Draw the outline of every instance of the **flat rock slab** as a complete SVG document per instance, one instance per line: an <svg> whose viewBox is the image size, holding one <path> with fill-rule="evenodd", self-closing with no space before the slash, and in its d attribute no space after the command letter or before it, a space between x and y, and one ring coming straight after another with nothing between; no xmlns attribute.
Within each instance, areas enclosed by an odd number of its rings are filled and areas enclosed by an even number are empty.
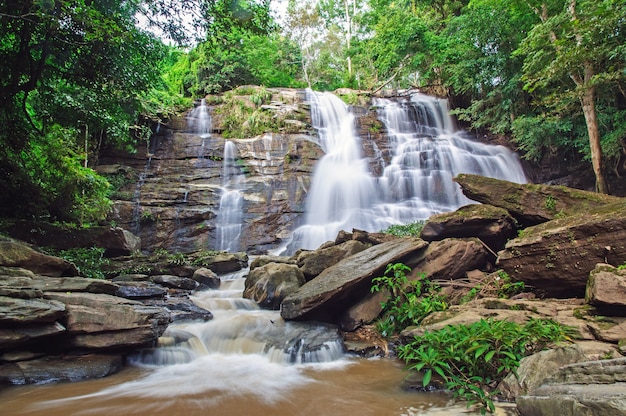
<svg viewBox="0 0 626 416"><path fill-rule="evenodd" d="M326 269L315 278L305 284L284 299L281 305L281 316L285 319L315 319L324 322L336 322L343 312L362 297L369 292L372 278L382 274L388 264L401 261L409 256L426 248L429 244L418 238L402 238L377 245L346 258Z"/></svg>

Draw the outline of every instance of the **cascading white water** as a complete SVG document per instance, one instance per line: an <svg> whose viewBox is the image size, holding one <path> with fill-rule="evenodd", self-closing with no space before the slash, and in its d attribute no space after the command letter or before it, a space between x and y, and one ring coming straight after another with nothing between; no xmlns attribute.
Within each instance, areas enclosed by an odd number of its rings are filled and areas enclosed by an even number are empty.
<svg viewBox="0 0 626 416"><path fill-rule="evenodd" d="M243 181L243 175L236 163L237 149L235 145L232 141L226 141L224 147L222 182L222 193L217 214L216 231L216 249L234 252L240 250L239 239L242 227L244 199L240 189L241 182Z"/></svg>
<svg viewBox="0 0 626 416"><path fill-rule="evenodd" d="M467 139L462 132L455 132L446 101L414 93L410 100L402 103L379 99L376 103L381 119L388 131L393 156L380 178L373 178L367 167L367 162L361 155L361 143L354 131L354 118L344 103L332 94L309 91L308 96L312 106L311 111L313 126L319 130L319 143L325 153L316 166L307 200L305 223L294 231L288 252L299 248L314 249L324 242L334 239L339 230L361 229L372 232L382 230L393 224L403 224L426 219L436 213L451 211L471 202L461 193L460 187L451 180L460 173L471 173L520 183L527 182L521 166L515 154L502 146L488 145Z"/></svg>
<svg viewBox="0 0 626 416"><path fill-rule="evenodd" d="M199 105L192 110L189 114L187 118L188 131L194 134L199 135L203 138L209 137L211 130L212 126L212 122L205 99L202 99Z"/></svg>

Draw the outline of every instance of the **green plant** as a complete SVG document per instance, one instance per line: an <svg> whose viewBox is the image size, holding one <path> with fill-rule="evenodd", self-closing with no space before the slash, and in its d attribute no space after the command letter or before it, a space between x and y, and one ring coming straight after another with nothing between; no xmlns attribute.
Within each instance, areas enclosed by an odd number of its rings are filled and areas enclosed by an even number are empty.
<svg viewBox="0 0 626 416"><path fill-rule="evenodd" d="M482 297L488 297L509 298L517 294L521 293L525 290L525 286L524 282L514 282L506 272L502 270L499 270L486 276L480 282L461 298L460 303L466 303L474 299Z"/></svg>
<svg viewBox="0 0 626 416"><path fill-rule="evenodd" d="M395 224L390 226L382 232L389 234L399 237L414 236L419 236L425 224L425 221L418 221L413 223L407 224Z"/></svg>
<svg viewBox="0 0 626 416"><path fill-rule="evenodd" d="M546 209L553 212L556 210L556 199L551 195L547 195L544 204Z"/></svg>
<svg viewBox="0 0 626 416"><path fill-rule="evenodd" d="M411 325L416 325L432 312L446 310L447 304L444 298L440 293L440 288L434 284L422 273L418 279L409 281L406 275L411 269L402 263L394 263L388 265L383 276L377 277L372 280L371 293L387 290L390 295L388 300L381 303L382 309L382 317L378 323L378 329L383 336L389 336L402 330Z"/></svg>
<svg viewBox="0 0 626 416"><path fill-rule="evenodd" d="M109 264L109 260L104 257L105 248L98 247L92 247L90 248L75 248L64 250L57 250L49 248L45 250L48 254L60 257L74 264L78 270L80 275L87 278L105 279L105 275L101 268Z"/></svg>
<svg viewBox="0 0 626 416"><path fill-rule="evenodd" d="M434 372L443 379L446 388L462 399L468 401L468 407L474 404L479 406L482 414L496 410L492 399L498 392L490 390L509 373L516 371L522 358L544 349L549 345L569 340L574 330L550 320L532 319L524 325L509 321L489 320L482 320L468 325L448 325L440 330L431 332L427 331L422 336L416 336L413 341L398 348L399 357L406 362L410 370L424 372L423 382L424 388L430 384Z"/></svg>

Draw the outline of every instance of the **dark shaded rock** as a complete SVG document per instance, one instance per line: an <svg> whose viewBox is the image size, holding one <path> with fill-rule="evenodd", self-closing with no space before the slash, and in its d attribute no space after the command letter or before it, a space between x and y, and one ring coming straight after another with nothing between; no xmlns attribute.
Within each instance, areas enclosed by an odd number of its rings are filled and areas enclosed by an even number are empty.
<svg viewBox="0 0 626 416"><path fill-rule="evenodd" d="M553 220L549 222L525 229L520 237L509 241L504 250L498 253L497 264L509 274L513 280L522 281L528 286L547 296L556 297L584 297L587 281L590 273L598 263L622 264L626 256L626 202L621 202L566 217Z"/></svg>
<svg viewBox="0 0 626 416"><path fill-rule="evenodd" d="M560 186L528 184L521 184L469 174L460 174L454 179L461 187L464 194L469 198L478 202L506 209L517 221L523 227L534 225L567 215L575 214L620 201L617 197Z"/></svg>
<svg viewBox="0 0 626 416"><path fill-rule="evenodd" d="M58 382L71 382L104 377L115 373L121 370L123 362L122 355L87 354L78 356L71 355L59 356L51 356L32 360L0 365L0 384L11 384L15 385L30 384L40 384Z"/></svg>
<svg viewBox="0 0 626 416"><path fill-rule="evenodd" d="M0 350L4 350L11 349L38 339L60 334L66 331L64 326L57 322L50 322L48 323L44 323L22 324L18 326L9 326L7 325L0 329Z"/></svg>
<svg viewBox="0 0 626 416"><path fill-rule="evenodd" d="M389 263L398 262L425 249L428 244L422 240L414 238L403 238L374 246L344 259L338 263L325 270L314 279L308 282L286 298L281 305L281 316L285 319L301 319L318 320L324 322L337 322L346 310L369 292L372 278L381 274Z"/></svg>
<svg viewBox="0 0 626 416"><path fill-rule="evenodd" d="M283 299L298 289L305 283L305 278L301 270L295 265L283 263L269 263L251 270L245 282L245 288L242 297L254 300L261 306L267 309L278 310Z"/></svg>
<svg viewBox="0 0 626 416"><path fill-rule="evenodd" d="M248 266L248 256L244 253L227 253L223 252L207 258L203 262L203 266L218 274L238 271Z"/></svg>
<svg viewBox="0 0 626 416"><path fill-rule="evenodd" d="M179 297L175 298L171 297L164 300L149 299L141 302L147 305L162 307L166 307L170 312L172 322L189 321L208 321L213 319L213 314L209 311L198 306L189 299Z"/></svg>
<svg viewBox="0 0 626 416"><path fill-rule="evenodd" d="M79 274L75 265L63 259L47 255L36 251L23 243L8 239L2 238L0 241L0 266L21 268L29 270L37 274L48 276L76 276Z"/></svg>
<svg viewBox="0 0 626 416"><path fill-rule="evenodd" d="M194 290L200 285L196 280L188 278L169 275L156 275L151 277L151 280L155 283L171 288L186 290Z"/></svg>
<svg viewBox="0 0 626 416"><path fill-rule="evenodd" d="M201 268L196 270L191 278L195 281L199 283L198 289L210 288L211 289L218 289L221 284L221 280L217 274L211 270L207 268Z"/></svg>
<svg viewBox="0 0 626 416"><path fill-rule="evenodd" d="M348 240L346 242L312 251L301 251L296 258L296 262L304 274L307 281L312 279L324 270L345 258L367 249L371 245L354 240Z"/></svg>
<svg viewBox="0 0 626 416"><path fill-rule="evenodd" d="M137 273L133 274L122 274L113 278L111 281L115 283L120 282L133 282L148 281L150 280L150 276L146 274L142 274Z"/></svg>
<svg viewBox="0 0 626 416"><path fill-rule="evenodd" d="M351 239L361 242L368 245L375 245L395 240L395 239L399 238L391 234L379 232L368 232L360 230L353 229Z"/></svg>
<svg viewBox="0 0 626 416"><path fill-rule="evenodd" d="M487 245L492 251L496 252L504 248L506 241L515 235L514 220L505 209L500 208L489 205L476 204L462 207L453 212L434 215L429 218L422 231L420 237L426 241L438 241L447 238L463 238L474 237L479 239Z"/></svg>
<svg viewBox="0 0 626 416"><path fill-rule="evenodd" d="M115 294L117 296L129 299L163 298L168 293L167 289L159 285L149 282L144 282L141 281L137 282L118 282L119 287Z"/></svg>
<svg viewBox="0 0 626 416"><path fill-rule="evenodd" d="M76 248L84 248L99 247L105 249L105 256L112 257L128 255L141 249L141 240L129 231L118 227L98 226L83 228L68 228L49 223L41 223L21 222L17 221L6 231L14 238L42 247L51 247L61 250Z"/></svg>

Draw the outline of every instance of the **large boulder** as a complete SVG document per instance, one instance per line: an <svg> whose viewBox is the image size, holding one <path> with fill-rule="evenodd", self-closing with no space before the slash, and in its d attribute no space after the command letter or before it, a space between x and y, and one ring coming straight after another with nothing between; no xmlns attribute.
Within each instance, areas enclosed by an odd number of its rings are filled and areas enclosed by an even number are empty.
<svg viewBox="0 0 626 416"><path fill-rule="evenodd" d="M626 256L626 200L563 218L556 219L524 230L521 236L508 242L504 250L498 253L497 264L515 280L522 281L528 286L549 297L584 297L589 274L598 263L622 264Z"/></svg>
<svg viewBox="0 0 626 416"><path fill-rule="evenodd" d="M283 299L295 291L306 282L303 272L295 265L282 263L269 263L251 270L245 282L245 288L242 297L254 300L265 309L278 310Z"/></svg>
<svg viewBox="0 0 626 416"><path fill-rule="evenodd" d="M561 368L543 384L526 395L518 396L516 402L519 413L523 416L621 416L626 414L626 358L586 362L567 365Z"/></svg>
<svg viewBox="0 0 626 416"><path fill-rule="evenodd" d="M528 184L521 184L470 174L460 174L454 179L461 187L463 193L469 198L480 203L492 205L506 209L517 221L522 227L534 225L564 216L583 212L612 203L618 202L621 198L561 186Z"/></svg>
<svg viewBox="0 0 626 416"><path fill-rule="evenodd" d="M430 279L455 280L465 276L466 271L484 267L488 260L492 256L480 241L476 239L446 239L431 243L427 248L408 259L406 263L413 269L407 278L414 280L423 277ZM390 294L386 290L367 294L343 314L340 321L341 329L351 331L363 324L373 322L382 312L381 302L385 302Z"/></svg>
<svg viewBox="0 0 626 416"><path fill-rule="evenodd" d="M326 269L315 278L284 299L281 305L281 316L286 319L316 320L333 323L338 322L345 311L370 292L372 278L382 274L389 263L401 262L425 249L429 245L425 241L415 238L403 238L373 246L346 258Z"/></svg>
<svg viewBox="0 0 626 416"><path fill-rule="evenodd" d="M99 226L84 228L69 228L49 223L42 223L34 224L27 222L15 222L7 231L13 237L22 241L42 247L53 247L60 250L65 250L75 248L86 248L97 247L104 248L106 257L112 257L128 255L141 249L141 239L129 231L119 227Z"/></svg>
<svg viewBox="0 0 626 416"><path fill-rule="evenodd" d="M438 214L430 217L422 230L420 237L426 241L438 241L447 238L461 238L476 237L486 244L492 251L497 252L503 248L507 240L514 236L515 232L514 220L505 209L483 204L474 204L464 206L453 212Z"/></svg>
<svg viewBox="0 0 626 416"><path fill-rule="evenodd" d="M602 310L604 314L611 316L616 315L626 315L626 270L617 268L608 264L598 264L590 273L586 288L585 297L586 301L597 308Z"/></svg>
<svg viewBox="0 0 626 416"><path fill-rule="evenodd" d="M366 249L371 245L354 240L347 240L349 241L312 251L301 251L296 258L296 262L304 274L307 281L312 279L326 269L343 259Z"/></svg>
<svg viewBox="0 0 626 416"><path fill-rule="evenodd" d="M38 252L25 244L11 239L0 238L0 266L26 269L41 275L58 277L59 276L76 276L79 274L75 265L63 259Z"/></svg>
<svg viewBox="0 0 626 416"><path fill-rule="evenodd" d="M97 348L108 348L137 347L150 345L156 341L166 328L170 321L170 317L166 308L147 306L139 302L105 294L75 293L46 292L46 296L51 299L65 304L67 312L64 322L68 332L72 337L71 343L74 347Z"/></svg>

